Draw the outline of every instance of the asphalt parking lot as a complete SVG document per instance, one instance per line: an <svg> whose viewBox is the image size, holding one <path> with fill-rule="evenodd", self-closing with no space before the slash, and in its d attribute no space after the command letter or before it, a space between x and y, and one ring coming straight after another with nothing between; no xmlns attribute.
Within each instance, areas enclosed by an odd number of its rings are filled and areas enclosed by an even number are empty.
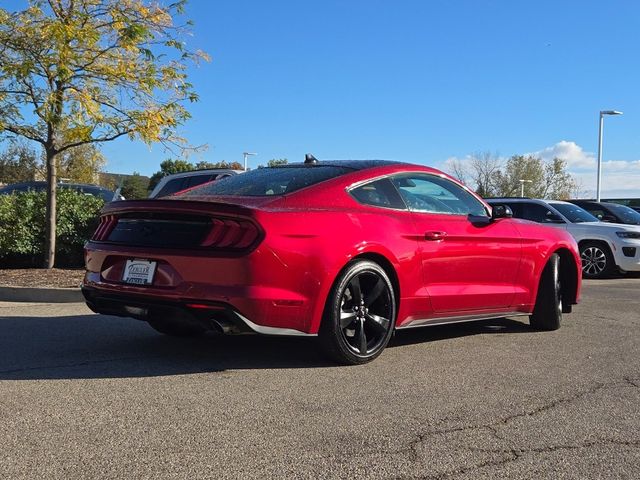
<svg viewBox="0 0 640 480"><path fill-rule="evenodd" d="M582 302L555 333L530 332L525 320L502 320L408 331L398 334L383 355L371 364L358 367L335 367L318 355L312 340L256 337L210 337L194 340L163 337L141 322L92 314L82 304L0 304L0 446L0 478L462 478L640 478L640 281L637 277L585 282Z"/></svg>

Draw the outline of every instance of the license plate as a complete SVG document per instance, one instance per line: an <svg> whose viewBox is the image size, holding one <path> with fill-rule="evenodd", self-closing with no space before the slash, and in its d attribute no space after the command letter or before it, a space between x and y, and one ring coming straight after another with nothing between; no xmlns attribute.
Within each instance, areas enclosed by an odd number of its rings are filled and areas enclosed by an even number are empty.
<svg viewBox="0 0 640 480"><path fill-rule="evenodd" d="M139 259L134 259L132 260L127 260L125 266L123 276L123 280L125 283L141 285L148 285L152 284L157 262Z"/></svg>

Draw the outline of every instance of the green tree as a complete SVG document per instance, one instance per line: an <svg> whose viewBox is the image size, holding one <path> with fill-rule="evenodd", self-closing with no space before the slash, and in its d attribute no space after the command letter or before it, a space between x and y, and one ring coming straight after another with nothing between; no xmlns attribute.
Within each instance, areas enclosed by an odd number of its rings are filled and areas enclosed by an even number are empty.
<svg viewBox="0 0 640 480"><path fill-rule="evenodd" d="M545 198L542 196L544 177L544 162L538 157L532 156L514 155L508 159L503 169L498 172L495 178L495 191L492 193L496 196L520 196L521 190L521 185L520 180L528 180L524 187L526 196L538 198Z"/></svg>
<svg viewBox="0 0 640 480"><path fill-rule="evenodd" d="M184 103L199 99L187 79L186 69L189 63L207 56L201 52L187 50L183 41L188 25L175 25L173 18L184 11L185 0L178 0L167 5L145 0L28 0L28 9L12 12L0 8L0 135L20 137L40 143L44 149L48 184L46 221L47 231L46 266L52 269L55 259L56 223L56 188L58 159L61 153L81 145L112 141L121 137L140 139L149 144L159 141L167 146L185 147L187 142L176 134L176 129L190 117Z"/></svg>
<svg viewBox="0 0 640 480"><path fill-rule="evenodd" d="M72 182L85 183L97 183L99 173L103 170L106 160L95 144L84 144L79 146L69 149L59 154L58 163L58 176Z"/></svg>
<svg viewBox="0 0 640 480"><path fill-rule="evenodd" d="M497 174L495 184L495 196L519 196L521 192L521 180L527 180L524 184L525 195L533 198L564 199L569 199L577 188L577 183L571 174L566 171L566 161L556 158L549 162L544 162L541 158L530 155L525 156L519 155L514 155L507 162L503 170Z"/></svg>
<svg viewBox="0 0 640 480"><path fill-rule="evenodd" d="M174 160L168 159L160 163L160 170L155 173L151 176L150 181L148 186L149 190L153 190L159 181L165 176L181 172L194 170L195 168L193 164L185 160Z"/></svg>
<svg viewBox="0 0 640 480"><path fill-rule="evenodd" d="M122 182L121 193L126 199L139 199L146 198L148 195L149 180L138 173L140 172L133 172L133 174L124 178Z"/></svg>
<svg viewBox="0 0 640 480"><path fill-rule="evenodd" d="M566 171L567 165L566 161L555 157L552 161L545 164L545 190L543 194L543 198L565 200L576 197L580 188L578 181L571 174Z"/></svg>
<svg viewBox="0 0 640 480"><path fill-rule="evenodd" d="M34 180L35 176L38 171L38 157L35 150L24 143L20 142L12 142L9 146L0 156L0 182L7 184Z"/></svg>
<svg viewBox="0 0 640 480"><path fill-rule="evenodd" d="M244 169L243 165L238 162L229 162L222 160L223 161L213 163L205 161L201 161L196 164L195 167L196 170L209 169L218 169L216 168L227 169L242 170Z"/></svg>
<svg viewBox="0 0 640 480"><path fill-rule="evenodd" d="M276 159L272 159L267 162L267 166L269 167L273 167L283 165L288 164L288 159L284 158L280 158Z"/></svg>

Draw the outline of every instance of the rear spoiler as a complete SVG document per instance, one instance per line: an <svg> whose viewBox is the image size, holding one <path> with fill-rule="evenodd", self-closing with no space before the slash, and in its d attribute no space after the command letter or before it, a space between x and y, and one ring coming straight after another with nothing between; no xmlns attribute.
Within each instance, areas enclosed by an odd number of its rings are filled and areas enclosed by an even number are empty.
<svg viewBox="0 0 640 480"><path fill-rule="evenodd" d="M214 213L219 214L253 216L255 208L221 201L190 201L182 200L143 199L139 200L128 200L111 202L104 205L101 212L102 215L111 214L118 214L132 212L176 212L208 214Z"/></svg>

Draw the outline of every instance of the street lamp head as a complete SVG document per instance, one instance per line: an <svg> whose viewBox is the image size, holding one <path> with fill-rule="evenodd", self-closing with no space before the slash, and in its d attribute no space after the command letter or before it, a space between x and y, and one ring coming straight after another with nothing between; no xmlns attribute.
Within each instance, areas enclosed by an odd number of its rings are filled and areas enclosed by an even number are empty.
<svg viewBox="0 0 640 480"><path fill-rule="evenodd" d="M600 114L603 115L622 115L623 113L624 112L613 110L607 110L603 111L600 111Z"/></svg>
<svg viewBox="0 0 640 480"><path fill-rule="evenodd" d="M244 164L244 171L247 171L248 167L247 162L249 156L253 156L257 155L257 153L251 152L243 152Z"/></svg>

